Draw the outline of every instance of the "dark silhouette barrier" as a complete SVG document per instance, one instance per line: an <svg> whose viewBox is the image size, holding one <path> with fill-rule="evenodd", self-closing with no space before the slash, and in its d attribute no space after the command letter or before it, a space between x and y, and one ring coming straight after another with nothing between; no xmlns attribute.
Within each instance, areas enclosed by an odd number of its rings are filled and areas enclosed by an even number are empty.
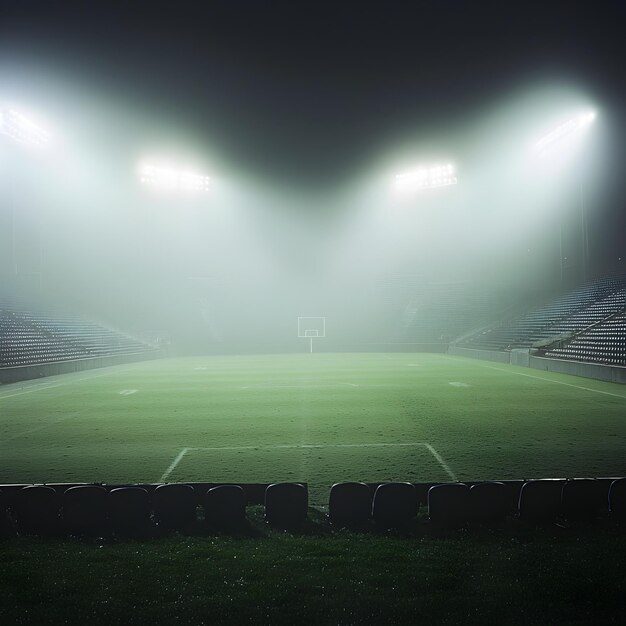
<svg viewBox="0 0 626 626"><path fill-rule="evenodd" d="M196 523L196 511L197 507L196 494L192 486L185 484L173 484L160 485L154 490L153 499L154 520L158 526L165 530L172 531L191 531Z"/></svg>
<svg viewBox="0 0 626 626"><path fill-rule="evenodd" d="M305 485L298 483L276 483L268 486L265 493L265 515L268 522L273 526L282 529L296 529L302 525L307 518L308 502L308 493Z"/></svg>
<svg viewBox="0 0 626 626"><path fill-rule="evenodd" d="M372 509L372 517L375 523L382 528L398 528L406 526L417 517L419 503L413 483L397 482L379 484L374 494Z"/></svg>
<svg viewBox="0 0 626 626"><path fill-rule="evenodd" d="M63 512L63 523L65 530L71 534L99 536L108 533L107 501L107 492L104 487L93 485L83 485L69 488L64 492L62 500Z"/></svg>
<svg viewBox="0 0 626 626"><path fill-rule="evenodd" d="M617 479L612 482L609 489L608 499L609 511L612 518L622 523L626 523L626 478L620 478L622 479Z"/></svg>
<svg viewBox="0 0 626 626"><path fill-rule="evenodd" d="M222 485L210 489L206 492L203 502L205 514L205 522L209 528L222 532L237 532L243 530L246 526L246 499L244 491L239 485Z"/></svg>
<svg viewBox="0 0 626 626"><path fill-rule="evenodd" d="M15 506L14 510L18 531L23 534L44 535L54 535L59 533L61 529L60 516L61 502L56 490L46 486L26 486L19 491L15 500Z"/></svg>
<svg viewBox="0 0 626 626"><path fill-rule="evenodd" d="M561 512L564 517L572 521L590 521L596 518L600 510L607 508L607 488L605 484L595 479L574 479L568 481L563 485L561 495Z"/></svg>
<svg viewBox="0 0 626 626"><path fill-rule="evenodd" d="M113 489L108 494L109 515L113 532L119 536L138 537L148 534L151 529L150 511L151 509L148 491L139 487L122 487Z"/></svg>
<svg viewBox="0 0 626 626"><path fill-rule="evenodd" d="M497 524L502 522L511 511L510 498L507 487L504 483L496 481L473 484L469 490L468 506L469 512L469 519L473 522L484 524Z"/></svg>
<svg viewBox="0 0 626 626"><path fill-rule="evenodd" d="M8 509L7 500L2 491L0 491L0 539L15 536L15 529Z"/></svg>
<svg viewBox="0 0 626 626"><path fill-rule="evenodd" d="M565 481L552 479L542 479L540 480L532 480L524 483L520 492L519 505L519 516L521 520L533 524L540 524L554 522L560 512L561 498L561 494Z"/></svg>
<svg viewBox="0 0 626 626"><path fill-rule="evenodd" d="M470 488L465 483L448 483L434 486L429 489L428 496L428 504L429 518L433 523L442 527L456 528L462 526L468 522L470 518L469 503L469 496Z"/></svg>
<svg viewBox="0 0 626 626"><path fill-rule="evenodd" d="M44 535L66 534L90 536L150 536L155 530L197 532L203 529L197 512L204 510L204 529L236 533L249 528L245 510L248 505L258 504L262 493L266 519L273 527L295 531L306 522L308 511L308 486L304 483L263 483L221 484L204 482L184 484L103 485L73 484L34 485L8 484L0 485L0 538L19 534ZM346 482L334 484L329 493L328 518L333 527L369 528L372 520L382 529L407 527L415 520L421 504L428 505L430 523L435 527L459 527L468 523L499 524L515 517L529 524L550 524L556 521L591 521L610 518L621 523L626 521L626 478L601 478L597 479L549 479L522 481L451 483L372 483Z"/></svg>
<svg viewBox="0 0 626 626"><path fill-rule="evenodd" d="M370 488L367 484L359 482L344 482L342 483L335 483L331 488L329 499L329 518L332 524L338 527L344 527L351 528L361 526L365 524L371 519L372 507L372 492Z"/></svg>

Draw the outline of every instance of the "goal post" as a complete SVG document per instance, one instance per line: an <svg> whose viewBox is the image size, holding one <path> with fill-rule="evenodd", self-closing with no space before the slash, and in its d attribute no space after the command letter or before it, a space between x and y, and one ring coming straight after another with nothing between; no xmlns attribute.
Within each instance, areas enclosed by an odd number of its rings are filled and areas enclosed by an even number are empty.
<svg viewBox="0 0 626 626"><path fill-rule="evenodd" d="M297 319L298 323L298 337L301 338L309 339L309 344L310 352L313 353L313 339L325 338L326 334L326 317L299 316Z"/></svg>

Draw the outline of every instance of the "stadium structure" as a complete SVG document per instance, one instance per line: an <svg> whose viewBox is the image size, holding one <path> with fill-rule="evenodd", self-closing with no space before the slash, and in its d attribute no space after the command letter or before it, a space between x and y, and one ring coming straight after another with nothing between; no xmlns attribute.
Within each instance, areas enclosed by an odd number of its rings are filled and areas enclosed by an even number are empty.
<svg viewBox="0 0 626 626"><path fill-rule="evenodd" d="M96 547L126 567L150 562L168 598L152 610L140 591L145 615L128 622L185 620L189 623L292 623L307 613L303 608L280 613L293 599L262 600L270 585L279 590L289 575L308 591L321 623L413 622L422 603L445 624L447 596L428 604L448 583L463 598L452 622L474 609L471 586L498 590L498 569L519 580L498 555L522 564L526 547L539 561L563 543L587 559L583 538L604 556L623 547L626 522L626 272L623 265L623 207L609 138L620 124L606 93L577 83L536 81L514 88L503 81L470 112L443 124L436 115L377 141L367 157L329 175L330 165L341 162L342 124L356 123L352 139L365 133L354 110L331 130L310 132L281 114L272 131L288 157L273 155L262 115L264 99L253 72L232 69L225 60L206 70L207 81L229 91L241 78L258 110L242 119L243 131L222 111L223 126L209 119L219 97L203 93L204 73L194 73L189 95L177 93L177 71L169 74L176 105L160 107L137 91L140 106L77 73L27 82L19 65L0 61L0 188L0 553L14 573L25 554L36 578L41 550L97 570ZM204 573L196 571L193 599L180 600L210 536L215 580L229 589L200 600ZM437 550L437 579L418 603L410 588L431 574L414 575L415 553ZM83 602L78 621L124 623L129 595L100 616L96 601ZM299 84L290 94L309 122L330 114L310 103L325 90ZM614 623L623 590L621 559L612 560L605 623ZM333 603L323 607L326 576L291 570L291 553L300 564L310 557L332 570ZM581 608L575 592L582 576L571 562L563 589L550 577L562 604ZM400 598L358 602L373 591L395 592L394 560L407 566ZM31 598L3 576L17 605L3 610L14 623ZM534 610L515 597L529 623L540 623L550 599ZM475 564L447 579L444 569L464 555ZM278 579L264 541L283 555ZM84 576L87 596L113 597ZM51 596L34 594L39 602L33 621L41 620ZM478 603L488 619L471 623L498 623L499 611ZM581 619L589 621L602 603L591 599ZM54 601L51 622L66 620L64 607ZM270 108L282 111L293 101L275 96ZM234 597L244 602L241 622L232 607ZM254 588L249 572L261 578L272 581ZM77 577L66 576L60 584L66 592ZM169 597L165 571L175 572ZM241 572L230 562L244 552ZM188 120L168 116L179 107ZM235 167L237 148L248 155ZM352 57L336 42L340 59Z"/></svg>

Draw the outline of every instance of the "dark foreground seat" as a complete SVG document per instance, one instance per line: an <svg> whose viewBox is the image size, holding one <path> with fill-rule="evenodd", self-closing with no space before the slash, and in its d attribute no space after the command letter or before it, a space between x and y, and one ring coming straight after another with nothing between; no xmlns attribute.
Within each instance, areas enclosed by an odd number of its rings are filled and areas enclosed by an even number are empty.
<svg viewBox="0 0 626 626"><path fill-rule="evenodd" d="M196 523L196 511L197 505L195 492L192 486L184 484L164 484L157 487L153 494L153 506L156 525L164 529L179 531L191 530Z"/></svg>
<svg viewBox="0 0 626 626"><path fill-rule="evenodd" d="M541 524L554 522L560 511L561 497L562 489L565 481L552 479L539 479L525 482L521 489L518 506L520 519L531 524Z"/></svg>
<svg viewBox="0 0 626 626"><path fill-rule="evenodd" d="M147 535L151 529L149 494L146 489L138 487L119 487L111 490L108 494L108 503L109 515L113 531L120 536L129 536L133 537Z"/></svg>
<svg viewBox="0 0 626 626"><path fill-rule="evenodd" d="M430 521L441 527L454 528L460 527L468 522L470 518L469 507L469 486L463 483L446 483L432 486L428 492L428 508Z"/></svg>
<svg viewBox="0 0 626 626"><path fill-rule="evenodd" d="M380 484L376 489L373 500L372 509L372 517L377 525L383 528L398 528L408 525L418 514L419 503L414 485L406 482L391 482Z"/></svg>
<svg viewBox="0 0 626 626"><path fill-rule="evenodd" d="M107 492L105 488L97 485L82 485L68 488L63 495L63 522L65 530L71 534L99 536L107 533Z"/></svg>
<svg viewBox="0 0 626 626"><path fill-rule="evenodd" d="M0 539L15 536L15 530L8 508L5 496L1 490L0 493Z"/></svg>
<svg viewBox="0 0 626 626"><path fill-rule="evenodd" d="M504 483L495 481L489 481L475 484L469 489L469 516L471 521L483 524L496 524L503 521L506 517L509 511L509 500L507 487Z"/></svg>
<svg viewBox="0 0 626 626"><path fill-rule="evenodd" d="M332 524L339 527L356 527L365 524L371 518L372 508L372 493L369 486L364 483L358 482L343 482L341 483L335 483L331 488L329 499L329 518Z"/></svg>
<svg viewBox="0 0 626 626"><path fill-rule="evenodd" d="M247 502L245 493L242 487L238 485L221 485L211 488L206 492L203 503L205 514L205 522L211 528L223 532L237 532L242 530L246 525L246 506Z"/></svg>
<svg viewBox="0 0 626 626"><path fill-rule="evenodd" d="M621 478L612 482L609 488L608 501L610 516L614 519L620 522L626 522L626 478Z"/></svg>
<svg viewBox="0 0 626 626"><path fill-rule="evenodd" d="M307 518L308 502L308 493L305 485L298 483L275 483L270 485L266 488L265 495L265 515L268 522L273 526L283 529L295 529L302 525Z"/></svg>
<svg viewBox="0 0 626 626"><path fill-rule="evenodd" d="M45 535L54 535L59 533L61 528L60 519L61 502L59 496L53 488L45 486L26 486L17 492L15 500L15 509L14 509L18 532L26 534Z"/></svg>
<svg viewBox="0 0 626 626"><path fill-rule="evenodd" d="M561 511L566 518L570 520L585 520L589 521L596 518L600 510L607 507L606 492L607 494L606 486L601 482L595 479L575 479L566 481L563 485L561 495Z"/></svg>

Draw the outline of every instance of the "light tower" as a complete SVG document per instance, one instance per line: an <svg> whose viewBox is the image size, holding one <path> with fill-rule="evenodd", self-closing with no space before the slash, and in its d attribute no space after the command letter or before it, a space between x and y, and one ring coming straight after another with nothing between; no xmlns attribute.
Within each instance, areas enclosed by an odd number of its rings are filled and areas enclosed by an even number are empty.
<svg viewBox="0 0 626 626"><path fill-rule="evenodd" d="M592 124L596 117L595 111L587 111L569 119L555 127L536 142L534 147L537 157L545 158L568 137L583 132ZM582 278L583 282L587 282L588 274L589 253L588 228L584 192L583 174L579 158L578 163L578 199L580 219L581 239L581 258ZM560 262L561 282L563 282L564 260L563 254L562 229L561 225L560 238Z"/></svg>
<svg viewBox="0 0 626 626"><path fill-rule="evenodd" d="M33 151L39 151L45 149L49 143L50 137L48 132L21 112L11 107L1 107L0 112L0 135L6 137L12 142ZM10 208L11 222L10 230L11 272L17 275L19 271L17 258L15 229L16 223L15 203L12 203ZM39 247L40 264L39 271L39 279L41 283L41 262L42 248L40 240Z"/></svg>

